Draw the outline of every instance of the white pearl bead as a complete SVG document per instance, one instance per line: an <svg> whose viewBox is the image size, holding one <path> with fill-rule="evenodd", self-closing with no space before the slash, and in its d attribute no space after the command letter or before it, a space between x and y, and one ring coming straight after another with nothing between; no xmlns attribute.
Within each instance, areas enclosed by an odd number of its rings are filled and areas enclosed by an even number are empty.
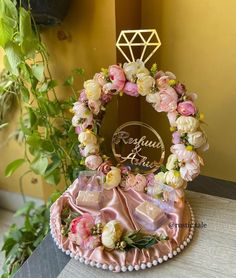
<svg viewBox="0 0 236 278"><path fill-rule="evenodd" d="M193 231L190 231L189 235L190 234L192 237L193 235Z"/></svg>
<svg viewBox="0 0 236 278"><path fill-rule="evenodd" d="M60 246L57 248L62 249L62 246L58 245Z"/></svg>
<svg viewBox="0 0 236 278"><path fill-rule="evenodd" d="M65 252L65 249L64 248L60 249L63 251L61 252Z"/></svg>
<svg viewBox="0 0 236 278"><path fill-rule="evenodd" d="M192 235L190 233L189 238L190 239L192 239Z"/></svg>
<svg viewBox="0 0 236 278"><path fill-rule="evenodd" d="M152 267L152 263L150 262L148 262L147 265L148 268L151 268Z"/></svg>
<svg viewBox="0 0 236 278"><path fill-rule="evenodd" d="M135 265L134 267L137 272L140 268L140 266L139 265Z"/></svg>
<svg viewBox="0 0 236 278"><path fill-rule="evenodd" d="M85 261L83 257L80 257L79 261L82 263Z"/></svg>
<svg viewBox="0 0 236 278"><path fill-rule="evenodd" d="M173 252L174 257L175 256L177 255L177 251L175 249Z"/></svg>
<svg viewBox="0 0 236 278"><path fill-rule="evenodd" d="M85 261L85 265L89 265L90 263L90 262L87 258Z"/></svg>
<svg viewBox="0 0 236 278"><path fill-rule="evenodd" d="M152 264L155 266L158 264L157 260L153 260Z"/></svg>
<svg viewBox="0 0 236 278"><path fill-rule="evenodd" d="M122 272L126 272L127 268L126 266L122 266L121 268Z"/></svg>
<svg viewBox="0 0 236 278"><path fill-rule="evenodd" d="M184 250L182 249L184 249L184 245L182 244L180 245L180 249Z"/></svg>
<svg viewBox="0 0 236 278"><path fill-rule="evenodd" d="M187 242L185 240L183 243L184 246L187 246Z"/></svg>
<svg viewBox="0 0 236 278"><path fill-rule="evenodd" d="M173 258L173 254L171 253L169 253L168 256L169 258Z"/></svg>
<svg viewBox="0 0 236 278"><path fill-rule="evenodd" d="M66 255L69 255L70 253L70 251L68 250L66 250Z"/></svg>
<svg viewBox="0 0 236 278"><path fill-rule="evenodd" d="M97 263L96 266L97 268L101 268L102 264L101 266L101 263Z"/></svg>
<svg viewBox="0 0 236 278"><path fill-rule="evenodd" d="M105 271L106 270L108 269L108 265L107 264L103 264L102 267Z"/></svg>
<svg viewBox="0 0 236 278"><path fill-rule="evenodd" d="M142 270L146 269L146 264L142 263L141 265L141 269L144 269Z"/></svg>
<svg viewBox="0 0 236 278"><path fill-rule="evenodd" d="M75 260L79 260L80 258L78 254L75 255Z"/></svg>
<svg viewBox="0 0 236 278"><path fill-rule="evenodd" d="M190 241L190 239L188 238L186 240L188 244Z"/></svg>
<svg viewBox="0 0 236 278"><path fill-rule="evenodd" d="M128 268L129 271L133 271L134 267L131 265L129 265Z"/></svg>
<svg viewBox="0 0 236 278"><path fill-rule="evenodd" d="M167 261L168 260L168 256L164 255L163 258L164 261Z"/></svg>
<svg viewBox="0 0 236 278"><path fill-rule="evenodd" d="M113 271L114 267L113 265L109 265L109 270L112 271Z"/></svg>
<svg viewBox="0 0 236 278"><path fill-rule="evenodd" d="M158 262L161 263L163 262L163 259L162 258L158 258Z"/></svg>
<svg viewBox="0 0 236 278"><path fill-rule="evenodd" d="M115 269L116 272L120 272L120 266L116 266Z"/></svg>
<svg viewBox="0 0 236 278"><path fill-rule="evenodd" d="M91 261L90 264L90 266L94 267L96 263L94 262L96 261Z"/></svg>
<svg viewBox="0 0 236 278"><path fill-rule="evenodd" d="M75 254L74 256L74 253L70 253L70 257L73 258L74 258Z"/></svg>
<svg viewBox="0 0 236 278"><path fill-rule="evenodd" d="M194 231L194 227L191 227L190 230L191 231L193 232Z"/></svg>
<svg viewBox="0 0 236 278"><path fill-rule="evenodd" d="M179 254L181 251L181 250L178 246L177 249L176 249Z"/></svg>

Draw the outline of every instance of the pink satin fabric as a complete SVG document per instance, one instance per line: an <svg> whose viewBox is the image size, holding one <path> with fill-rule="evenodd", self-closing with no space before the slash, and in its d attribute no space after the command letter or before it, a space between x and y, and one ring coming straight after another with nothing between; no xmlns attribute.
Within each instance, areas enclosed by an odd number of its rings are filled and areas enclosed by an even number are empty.
<svg viewBox="0 0 236 278"><path fill-rule="evenodd" d="M135 219L133 215L135 207L137 207L142 201L147 200L148 196L144 193L137 192L131 189L127 191L123 191L120 187L110 190L103 190L102 209L99 211L78 206L77 206L75 201L78 194L78 180L76 180L70 187L51 207L51 227L58 242L65 250L69 250L75 254L102 264L112 264L113 266L122 265L134 265L149 262L164 256L176 249L187 237L189 233L189 228L174 228L169 227L169 223L190 223L191 221L190 212L188 206L184 202L177 207L174 212L168 214L168 221L155 231L155 233L162 234L169 236L169 240L164 242L160 242L156 245L148 249L138 250L140 249L132 249L127 252L117 251L118 250L108 251L103 247L101 245L93 250L84 250L61 235L61 221L60 216L62 208L68 203L72 209L80 213L88 212L95 216L100 216L102 221L107 222L114 219L119 220L127 231L141 229L145 232L145 227L142 227Z"/></svg>

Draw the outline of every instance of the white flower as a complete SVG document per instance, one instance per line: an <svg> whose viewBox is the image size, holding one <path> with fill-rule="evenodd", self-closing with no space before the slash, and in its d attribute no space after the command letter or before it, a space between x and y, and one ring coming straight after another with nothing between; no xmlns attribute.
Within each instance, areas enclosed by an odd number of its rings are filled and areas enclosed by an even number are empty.
<svg viewBox="0 0 236 278"><path fill-rule="evenodd" d="M121 237L123 232L123 228L120 222L116 220L111 220L105 225L102 232L101 239L102 243L106 248L113 249L115 248L115 243L120 240Z"/></svg>
<svg viewBox="0 0 236 278"><path fill-rule="evenodd" d="M73 106L73 109L72 109L76 116L77 116L84 119L89 117L91 113L84 103L79 102L75 102Z"/></svg>
<svg viewBox="0 0 236 278"><path fill-rule="evenodd" d="M137 78L137 75L144 74L148 75L149 73L149 72L145 67L143 62L139 60L138 60L135 62L126 63L123 65L123 69L125 73L127 79L132 82L133 81Z"/></svg>
<svg viewBox="0 0 236 278"><path fill-rule="evenodd" d="M156 181L163 184L165 183L165 179L164 174L163 172L159 172L159 173L155 175L155 181Z"/></svg>
<svg viewBox="0 0 236 278"><path fill-rule="evenodd" d="M146 95L146 100L147 102L153 104L157 104L157 106L160 102L160 97L159 93L155 93L153 94L151 93Z"/></svg>
<svg viewBox="0 0 236 278"><path fill-rule="evenodd" d="M176 155L174 154L172 154L168 157L166 167L168 170L172 170L176 168L176 164L178 161L178 159Z"/></svg>
<svg viewBox="0 0 236 278"><path fill-rule="evenodd" d="M72 118L72 125L75 127L79 126L81 119L81 117L77 115L74 115Z"/></svg>
<svg viewBox="0 0 236 278"><path fill-rule="evenodd" d="M93 133L89 131L84 131L86 132L81 132L78 137L79 142L82 144L86 146L86 145L91 144L96 144L97 142L97 138Z"/></svg>
<svg viewBox="0 0 236 278"><path fill-rule="evenodd" d="M107 173L106 178L105 185L104 183L104 188L108 190L113 188L119 185L121 181L121 170L119 168L115 167L111 167L111 170Z"/></svg>
<svg viewBox="0 0 236 278"><path fill-rule="evenodd" d="M146 94L150 94L151 90L155 83L155 82L154 78L148 75L143 74L141 75L140 76L137 81L138 93L143 96L148 95Z"/></svg>
<svg viewBox="0 0 236 278"><path fill-rule="evenodd" d="M176 121L176 123L178 131L185 133L192 132L196 131L199 125L199 121L195 118L190 116L180 116Z"/></svg>
<svg viewBox="0 0 236 278"><path fill-rule="evenodd" d="M83 151L84 151L84 156L87 157L88 155L95 154L99 152L99 146L96 144L90 144L86 145L86 146Z"/></svg>
<svg viewBox="0 0 236 278"><path fill-rule="evenodd" d="M87 97L88 100L91 100L96 101L100 99L101 93L101 88L98 82L94 80L88 80L84 82L85 93Z"/></svg>
<svg viewBox="0 0 236 278"><path fill-rule="evenodd" d="M206 143L206 138L202 131L197 131L195 132L191 132L187 134L187 139L189 143L193 146L195 147L193 148L198 148L202 146L202 145Z"/></svg>
<svg viewBox="0 0 236 278"><path fill-rule="evenodd" d="M171 170L165 173L165 178L166 184L167 184L173 187L174 188L181 188L183 186L184 182L179 172L174 170Z"/></svg>

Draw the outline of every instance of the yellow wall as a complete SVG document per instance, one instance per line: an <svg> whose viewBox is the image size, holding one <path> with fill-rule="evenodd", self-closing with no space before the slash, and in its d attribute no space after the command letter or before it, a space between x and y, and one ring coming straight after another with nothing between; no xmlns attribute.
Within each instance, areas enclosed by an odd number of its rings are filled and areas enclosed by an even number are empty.
<svg viewBox="0 0 236 278"><path fill-rule="evenodd" d="M235 169L236 161L236 150L235 146L236 138L235 122L236 118L236 97L235 80L236 58L236 18L235 14L236 6L236 1L232 0L223 1L219 0L193 0L189 1L185 0L142 0L142 28L156 28L159 32L162 43L159 53L158 65L163 69L173 71L181 81L185 83L190 91L199 92L199 97L198 104L201 110L205 113L207 124L205 128L209 137L210 147L209 151L204 155L206 164L202 169L202 174L218 178L236 181L236 173Z"/></svg>

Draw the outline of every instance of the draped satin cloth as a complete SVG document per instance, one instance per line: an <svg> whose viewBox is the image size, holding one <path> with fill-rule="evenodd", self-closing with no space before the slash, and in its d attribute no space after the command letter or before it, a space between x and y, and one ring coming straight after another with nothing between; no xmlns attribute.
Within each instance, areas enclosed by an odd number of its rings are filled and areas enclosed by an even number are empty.
<svg viewBox="0 0 236 278"><path fill-rule="evenodd" d="M158 234L163 234L168 236L169 240L157 244L150 248L141 250L137 249L132 249L127 252L123 252L118 250L108 251L102 245L92 250L86 250L82 249L61 234L61 218L60 220L61 211L67 203L73 210L82 214L86 212L90 213L94 216L100 216L102 221L107 222L115 219L121 222L126 231L142 229L144 232L146 227L142 227L136 220L134 216L134 211L137 206L148 198L146 194L135 191L131 189L124 191L118 187L111 190L104 190L102 196L102 202L100 210L89 209L81 206L76 206L76 198L78 194L78 180L76 180L63 195L52 205L51 210L50 221L52 231L57 241L65 250L69 250L76 255L82 256L86 259L94 261L102 264L106 264L116 266L129 265L133 265L150 262L170 253L178 247L187 237L189 233L189 228L182 228L174 227L172 223L191 223L191 218L189 208L183 201L175 208L174 212L167 214L168 218L166 222L154 232Z"/></svg>

